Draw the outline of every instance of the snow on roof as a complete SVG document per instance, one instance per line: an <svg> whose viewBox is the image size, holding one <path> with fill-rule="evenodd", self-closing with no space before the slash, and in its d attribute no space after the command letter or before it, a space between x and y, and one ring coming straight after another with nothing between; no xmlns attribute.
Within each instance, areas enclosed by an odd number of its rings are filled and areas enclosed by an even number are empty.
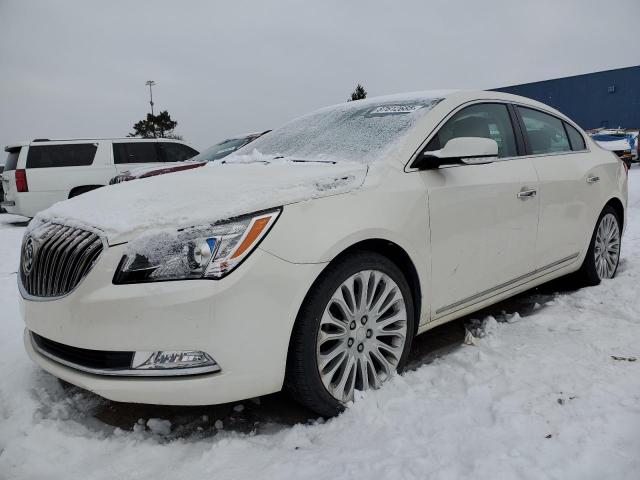
<svg viewBox="0 0 640 480"><path fill-rule="evenodd" d="M395 102L402 102L421 101L446 98L451 95L463 91L458 89L438 89L436 90L429 90L408 92L392 94L366 98L361 100L343 102L324 107L318 110L318 112L327 109L342 108L347 107L360 108L366 106L370 106Z"/></svg>

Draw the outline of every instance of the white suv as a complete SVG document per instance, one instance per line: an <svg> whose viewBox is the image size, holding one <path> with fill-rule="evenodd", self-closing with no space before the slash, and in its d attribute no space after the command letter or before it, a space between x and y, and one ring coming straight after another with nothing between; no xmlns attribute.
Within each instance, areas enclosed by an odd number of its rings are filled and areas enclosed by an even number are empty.
<svg viewBox="0 0 640 480"><path fill-rule="evenodd" d="M168 139L121 138L117 139L35 140L5 147L8 154L2 178L2 184L4 191L4 200L1 205L10 213L31 217L56 203L108 184L110 179L121 172L140 166L161 165L166 162L184 161L198 154L197 150L181 141Z"/></svg>

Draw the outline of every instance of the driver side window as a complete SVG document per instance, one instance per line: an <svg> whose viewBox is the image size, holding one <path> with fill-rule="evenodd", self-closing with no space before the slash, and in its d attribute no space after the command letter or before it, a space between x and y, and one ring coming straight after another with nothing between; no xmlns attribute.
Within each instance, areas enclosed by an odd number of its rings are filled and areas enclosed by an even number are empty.
<svg viewBox="0 0 640 480"><path fill-rule="evenodd" d="M506 105L494 103L478 104L467 107L458 112L443 125L426 147L426 151L441 150L450 139L462 137L481 137L495 140L498 145L498 154L500 158L517 156L516 140L508 110Z"/></svg>

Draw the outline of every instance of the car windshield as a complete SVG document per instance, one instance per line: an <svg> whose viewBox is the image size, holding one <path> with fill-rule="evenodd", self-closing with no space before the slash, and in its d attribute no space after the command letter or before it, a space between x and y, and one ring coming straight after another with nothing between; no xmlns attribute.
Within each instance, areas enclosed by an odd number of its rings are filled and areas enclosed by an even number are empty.
<svg viewBox="0 0 640 480"><path fill-rule="evenodd" d="M389 147L399 140L417 120L443 99L421 98L412 100L387 101L361 100L326 108L297 119L262 137L238 152L227 161L231 161L235 158L242 162L244 156L254 156L260 160L270 157L283 157L295 160L322 161L338 161L343 160L369 163L381 157Z"/></svg>
<svg viewBox="0 0 640 480"><path fill-rule="evenodd" d="M249 135L243 137L228 139L218 143L207 149L203 152L191 158L190 161L209 162L220 159L229 155L249 143L257 137L256 135Z"/></svg>

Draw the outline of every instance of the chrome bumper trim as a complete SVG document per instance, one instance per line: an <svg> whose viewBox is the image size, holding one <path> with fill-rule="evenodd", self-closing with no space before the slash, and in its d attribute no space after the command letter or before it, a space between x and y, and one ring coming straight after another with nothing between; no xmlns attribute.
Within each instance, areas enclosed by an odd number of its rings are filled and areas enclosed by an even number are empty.
<svg viewBox="0 0 640 480"><path fill-rule="evenodd" d="M143 370L131 369L96 369L77 364L57 357L40 348L35 341L31 332L28 332L30 342L32 347L35 352L57 363L78 371L101 376L143 377L170 377L198 375L216 373L221 370L218 364L203 367L166 369Z"/></svg>

